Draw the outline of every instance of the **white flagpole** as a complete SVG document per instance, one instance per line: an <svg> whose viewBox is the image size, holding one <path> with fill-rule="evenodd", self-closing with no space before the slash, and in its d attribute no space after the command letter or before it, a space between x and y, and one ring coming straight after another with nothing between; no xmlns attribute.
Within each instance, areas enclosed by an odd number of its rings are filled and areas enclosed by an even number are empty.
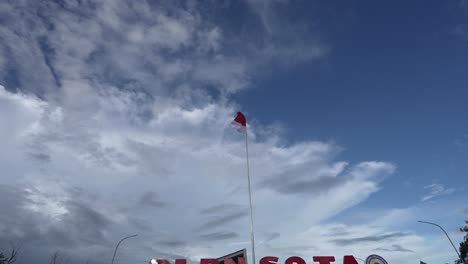
<svg viewBox="0 0 468 264"><path fill-rule="evenodd" d="M256 264L255 259L255 255L254 236L253 215L252 205L251 190L250 172L249 165L248 143L247 127L246 125L245 134L246 154L247 169L248 187L249 197L250 217L250 228L251 238L252 256L252 260L253 260L252 264Z"/></svg>

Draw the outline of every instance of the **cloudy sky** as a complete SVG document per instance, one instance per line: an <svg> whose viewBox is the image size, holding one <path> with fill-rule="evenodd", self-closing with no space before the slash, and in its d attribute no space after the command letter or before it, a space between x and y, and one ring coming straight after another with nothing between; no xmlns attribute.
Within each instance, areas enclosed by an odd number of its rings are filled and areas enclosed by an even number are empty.
<svg viewBox="0 0 468 264"><path fill-rule="evenodd" d="M463 235L456 230L468 216L466 180L468 168L468 88L468 2L464 0L432 1L289 1L285 0L141 1L69 0L53 1L0 1L0 250L7 251L11 244L21 246L20 262L48 263L53 252L58 252L63 263L110 263L115 245L123 236L139 234L121 244L114 263L146 263L151 258L186 258L195 262L202 257L217 257L244 248L250 249L248 202L244 137L229 125L238 110L245 113L248 120L257 258L276 254L282 263L287 256L300 255L311 264L313 255L335 255L339 264L343 255L352 254L362 259L375 252L393 263L453 263L457 256L440 230L415 222L420 219L442 224L458 245Z"/></svg>

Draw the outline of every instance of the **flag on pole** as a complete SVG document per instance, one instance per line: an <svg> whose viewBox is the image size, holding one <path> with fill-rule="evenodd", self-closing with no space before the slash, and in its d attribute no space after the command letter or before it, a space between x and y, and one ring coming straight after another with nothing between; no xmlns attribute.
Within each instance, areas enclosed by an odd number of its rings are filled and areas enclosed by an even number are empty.
<svg viewBox="0 0 468 264"><path fill-rule="evenodd" d="M251 186L250 179L249 159L248 142L248 137L247 132L246 119L243 113L241 112L237 112L236 118L232 121L232 125L237 128L238 131L243 133L245 136L246 158L247 171L248 187L249 198L250 218L250 233L251 237L252 257L252 264L256 264L255 259L255 251L254 232L252 202Z"/></svg>
<svg viewBox="0 0 468 264"><path fill-rule="evenodd" d="M239 132L243 132L245 133L247 128L246 125L246 119L243 113L241 112L237 112L237 114L235 118L232 122L232 124Z"/></svg>

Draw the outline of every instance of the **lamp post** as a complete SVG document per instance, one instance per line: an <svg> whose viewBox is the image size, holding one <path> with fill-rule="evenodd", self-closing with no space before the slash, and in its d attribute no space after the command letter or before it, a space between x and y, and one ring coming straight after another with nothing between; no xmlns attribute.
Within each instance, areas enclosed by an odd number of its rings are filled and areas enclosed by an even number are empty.
<svg viewBox="0 0 468 264"><path fill-rule="evenodd" d="M446 231L439 225L435 223L423 221L419 221L417 222L433 225L439 227L445 234L448 239L453 247L459 258L462 264L464 262L461 258L460 254L453 243Z"/></svg>
<svg viewBox="0 0 468 264"><path fill-rule="evenodd" d="M116 246L113 256L111 264L115 263L114 262L114 259L118 248L121 242L125 240L126 239L130 238L135 237L138 235L136 234L134 235L128 236L121 239Z"/></svg>

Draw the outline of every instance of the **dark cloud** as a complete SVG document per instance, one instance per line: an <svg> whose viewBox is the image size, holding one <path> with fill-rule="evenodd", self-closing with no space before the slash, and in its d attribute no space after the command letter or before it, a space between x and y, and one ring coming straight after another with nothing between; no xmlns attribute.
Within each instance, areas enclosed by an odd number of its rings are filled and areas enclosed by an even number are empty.
<svg viewBox="0 0 468 264"><path fill-rule="evenodd" d="M172 153L166 150L154 147L155 146L150 145L140 142L129 140L127 143L131 150L138 154L140 160L138 161L142 167L145 167L145 171L151 172L152 174L159 175L166 175L170 174L170 169L169 171L168 166L171 162Z"/></svg>
<svg viewBox="0 0 468 264"><path fill-rule="evenodd" d="M95 139L90 137L85 137L87 138L80 139L83 140L83 147L81 150L85 158L101 166L109 167L113 167L114 165L118 165L126 167L131 166L135 161L131 159L125 154L111 147L105 147L99 142ZM87 139L85 141L82 139Z"/></svg>
<svg viewBox="0 0 468 264"><path fill-rule="evenodd" d="M164 205L164 203L159 200L159 197L157 193L152 191L147 191L149 192L144 193L141 198L140 200L140 204L153 207L163 207Z"/></svg>
<svg viewBox="0 0 468 264"><path fill-rule="evenodd" d="M273 252L277 252L280 254L282 254L292 256L299 256L304 254L303 250L304 251L318 250L316 249L318 248L314 246L310 246L296 245L297 246L278 247L274 247L268 246L269 251Z"/></svg>
<svg viewBox="0 0 468 264"><path fill-rule="evenodd" d="M25 261L41 258L48 259L51 253L59 249L65 254L79 258L72 253L76 250L84 246L104 249L112 245L106 233L112 223L104 213L93 207L93 203L80 196L70 196L68 200L61 201L62 197L54 197L53 194L45 193L31 186L16 186L0 185L0 207L3 211L0 215L0 223L7 228L0 228L0 249L5 248L12 242L21 246L21 259ZM50 201L61 209L60 213L55 213L56 207L49 207L46 201ZM69 192L68 195L74 195L79 192Z"/></svg>
<svg viewBox="0 0 468 264"><path fill-rule="evenodd" d="M49 162L51 159L50 155L45 153L31 153L29 154L33 159L43 162Z"/></svg>
<svg viewBox="0 0 468 264"><path fill-rule="evenodd" d="M237 220L246 216L247 216L248 212L246 210L244 211L239 211L230 213L223 216L216 217L212 217L212 219L205 223L200 226L200 230L204 230L223 225Z"/></svg>
<svg viewBox="0 0 468 264"><path fill-rule="evenodd" d="M347 162L337 162L331 163L326 158L321 158L312 158L312 161L296 164L269 179L262 181L262 186L284 194L315 195L329 192L331 190L355 181L360 181L364 178L372 179L378 181L382 180L387 175L393 173L395 167L391 164L380 162L362 162L346 170ZM330 148L326 153L321 153L322 156L333 156L337 149Z"/></svg>
<svg viewBox="0 0 468 264"><path fill-rule="evenodd" d="M83 201L69 201L64 203L68 212L64 217L62 221L64 224L65 230L69 230L72 228L79 232L79 236L82 241L88 243L101 243L106 241L105 234L106 230L108 230L111 222L103 213L94 208L90 206L92 203L87 203Z"/></svg>
<svg viewBox="0 0 468 264"><path fill-rule="evenodd" d="M289 176L295 174L285 173L280 176L274 178L263 182L263 187L268 187L277 191L281 193L288 194L295 194L299 193L304 194L325 192L339 185L346 183L346 179L342 178L338 178L329 176L323 176L315 177L313 176L309 179L294 179Z"/></svg>
<svg viewBox="0 0 468 264"><path fill-rule="evenodd" d="M395 252L414 252L413 250L407 249L403 247L400 245L395 244L390 247L392 248L376 248L373 250L378 251Z"/></svg>
<svg viewBox="0 0 468 264"><path fill-rule="evenodd" d="M200 210L201 214L207 215L211 215L209 220L200 226L199 230L204 230L219 226L230 223L244 217L248 214L247 208L236 204L228 203L221 204Z"/></svg>
<svg viewBox="0 0 468 264"><path fill-rule="evenodd" d="M144 220L135 217L131 217L129 220L130 223L137 229L146 233L147 232L152 231L152 229L151 225Z"/></svg>
<svg viewBox="0 0 468 264"><path fill-rule="evenodd" d="M396 233L393 233L382 235L369 236L353 238L345 239L335 239L330 241L333 242L339 245L346 245L358 243L371 242L376 242L393 239L394 238L398 238L405 237L411 235L408 233L398 232L394 232Z"/></svg>
<svg viewBox="0 0 468 264"><path fill-rule="evenodd" d="M283 194L309 194L314 193L314 194L326 192L335 187L346 183L353 177L345 177L340 174L346 163L336 163L331 166L327 165L324 161L320 160L318 161L313 161L294 166L262 182L261 186L272 189ZM311 168L315 168L312 171Z"/></svg>
<svg viewBox="0 0 468 264"><path fill-rule="evenodd" d="M7 186L2 186L1 199L4 203L6 200L9 204L2 204L2 209L10 213L2 214L1 219L2 223L9 223L13 226L21 226L25 232L18 236L11 230L4 230L3 238L8 238L16 240L32 241L43 245L45 241L60 245L72 246L80 240L89 243L101 243L106 240L103 233L111 222L104 214L91 207L89 203L75 200L65 201L60 205L65 212L59 216L50 216L45 213L38 213L34 210L28 209L36 207L40 208L44 207L43 202L29 197L30 193L18 188ZM38 194L42 197L47 198L47 195ZM9 190L5 191L6 187ZM32 189L36 192L39 191ZM53 217L53 219L48 218Z"/></svg>
<svg viewBox="0 0 468 264"><path fill-rule="evenodd" d="M186 244L186 242L178 240L167 240L165 241L159 241L158 244L169 247L178 247L185 246Z"/></svg>
<svg viewBox="0 0 468 264"><path fill-rule="evenodd" d="M327 234L324 235L327 236L332 237L339 236L347 235L351 234L350 232L346 231L346 228L344 227L332 227Z"/></svg>
<svg viewBox="0 0 468 264"><path fill-rule="evenodd" d="M5 26L2 36L3 41L1 47L3 51L3 58L8 66L4 68L0 66L0 79L10 90L23 90L34 91L36 94L41 95L48 90L57 88L57 81L54 77L54 71L51 71L50 50L43 50L41 46L42 41L38 41L40 35L46 28L37 13L43 16L49 16L54 12L58 11L55 3L46 4L39 1L27 6L27 7L17 2L11 2L10 5L3 5L0 9L1 25ZM15 23L20 15L24 19L19 23ZM28 56L30 60L28 64L27 60ZM15 41L18 46L14 46ZM47 54L42 53L47 51Z"/></svg>
<svg viewBox="0 0 468 264"><path fill-rule="evenodd" d="M201 210L201 213L204 214L214 214L218 213L223 212L234 210L238 210L242 207L240 205L229 203L224 203L226 204L221 204L207 208Z"/></svg>
<svg viewBox="0 0 468 264"><path fill-rule="evenodd" d="M235 238L239 236L237 233L233 232L214 232L216 233L212 233L201 235L200 238L202 238L204 240L209 240L207 241L216 240L225 240Z"/></svg>
<svg viewBox="0 0 468 264"><path fill-rule="evenodd" d="M269 234L265 240L265 243L269 242L280 237L280 233L276 232L272 232L274 233Z"/></svg>

